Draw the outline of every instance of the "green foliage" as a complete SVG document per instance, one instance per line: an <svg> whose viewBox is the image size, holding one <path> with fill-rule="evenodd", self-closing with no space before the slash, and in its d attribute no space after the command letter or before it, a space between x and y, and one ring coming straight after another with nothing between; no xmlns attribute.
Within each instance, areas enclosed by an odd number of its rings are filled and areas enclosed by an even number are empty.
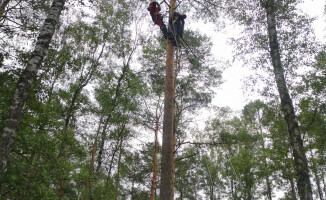
<svg viewBox="0 0 326 200"><path fill-rule="evenodd" d="M145 1L117 0L109 1L69 1L58 26L58 30L40 70L25 109L23 125L9 159L8 167L0 184L0 199L83 199L87 194L89 199L115 199L116 184L118 188L118 199L148 199L153 171L154 125L158 117L160 131L162 114L165 68L166 40L147 36L145 24L149 18L146 8ZM274 191L286 190L283 199L293 199L292 185L296 180L292 155L288 140L287 127L276 101L259 100L248 103L237 117L227 108L220 108L214 119L208 121L205 130L197 132L197 139L201 139L203 143L187 144L195 137L191 121L197 119L196 112L211 105L214 89L221 84L221 73L211 51L212 43L209 37L186 28L184 35L183 47L176 51L179 60L176 81L176 107L177 143L175 170L175 199L267 199L267 187ZM31 45L52 1L28 1L19 2L0 23L1 46L0 61L0 129L5 122L13 92L21 69L28 59L30 50L24 44L18 45L11 42L14 37ZM177 9L188 12L187 25L193 16L215 21L223 11L244 25L244 35L236 40L238 53L236 59L245 58L256 69L268 69L267 39L264 16L258 1L214 1L183 1ZM294 82L291 88L301 95L298 101L298 119L305 138L306 149L314 181L325 176L325 113L325 52L320 50L313 68L304 76L299 88ZM305 63L299 59L302 54L311 56L309 28L299 31L308 24L308 20L297 13L290 1L278 1L277 10L282 50L286 56L282 56L282 62L288 63L286 70L292 76L297 68ZM18 23L15 29L8 24L8 19ZM156 162L160 163L160 145ZM90 186L88 195L86 185L89 180ZM160 176L155 183L158 189ZM187 9L197 9L193 13ZM158 163L158 175L161 168Z"/></svg>
<svg viewBox="0 0 326 200"><path fill-rule="evenodd" d="M16 78L15 74L11 72L3 72L5 73L0 73L0 85L1 83L0 92L0 130L2 130L2 128L8 115L8 112L11 101L12 96L14 91Z"/></svg>

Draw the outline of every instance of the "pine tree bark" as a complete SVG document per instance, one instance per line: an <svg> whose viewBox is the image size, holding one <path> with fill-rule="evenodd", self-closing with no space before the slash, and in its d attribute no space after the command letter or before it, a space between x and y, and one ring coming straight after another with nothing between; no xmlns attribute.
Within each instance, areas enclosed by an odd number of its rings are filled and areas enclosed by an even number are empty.
<svg viewBox="0 0 326 200"><path fill-rule="evenodd" d="M286 83L280 57L280 53L278 41L276 25L275 8L275 4L274 0L268 0L264 2L261 0L262 4L265 8L267 17L268 32L270 51L276 81L279 94L281 101L281 105L285 120L288 126L288 129L291 147L292 147L295 165L296 174L298 178L297 184L300 198L302 200L312 200L312 191L307 160L304 149L300 131L294 110L294 107Z"/></svg>
<svg viewBox="0 0 326 200"><path fill-rule="evenodd" d="M0 140L0 181L1 181L3 173L6 167L8 158L9 155L18 133L22 125L23 111L30 93L31 88L33 83L36 78L37 73L47 52L53 35L55 31L55 28L62 10L63 10L64 6L66 0L54 0L51 7L49 14L45 20L44 24L37 39L36 45L34 51L33 51L25 69L23 71L18 81L11 104L9 111L9 115L3 128Z"/></svg>
<svg viewBox="0 0 326 200"><path fill-rule="evenodd" d="M161 172L160 195L160 200L174 200L174 140L173 136L174 118L174 103L175 99L174 94L174 48L172 40L168 39L167 42L167 50L166 67L165 86L164 90L165 90L164 108L163 129L162 151ZM175 10L173 8L176 4L176 0L170 0L170 4L171 8L169 14L170 19Z"/></svg>

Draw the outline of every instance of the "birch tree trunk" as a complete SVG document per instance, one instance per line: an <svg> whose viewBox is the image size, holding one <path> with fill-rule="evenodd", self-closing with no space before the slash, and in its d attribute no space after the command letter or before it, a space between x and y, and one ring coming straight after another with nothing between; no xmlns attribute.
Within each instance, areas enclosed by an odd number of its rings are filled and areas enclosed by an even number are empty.
<svg viewBox="0 0 326 200"><path fill-rule="evenodd" d="M4 0L0 1L0 19L3 17L5 10L10 0Z"/></svg>
<svg viewBox="0 0 326 200"><path fill-rule="evenodd" d="M288 129L291 147L292 147L295 165L296 174L298 178L297 184L298 186L298 192L301 200L312 200L312 193L311 184L309 176L309 170L307 160L304 149L300 131L296 118L292 101L286 83L282 66L280 57L280 53L277 34L276 25L275 8L275 4L274 0L269 0L265 1L261 0L263 6L265 7L267 16L268 31L270 51L276 81L279 94L281 101L281 105L285 120L288 126Z"/></svg>
<svg viewBox="0 0 326 200"><path fill-rule="evenodd" d="M38 37L34 51L33 51L25 69L23 71L18 81L11 104L9 111L9 115L7 119L3 128L0 140L0 181L1 181L3 173L6 167L8 158L9 155L18 133L22 125L23 111L30 93L31 87L33 82L36 78L37 73L47 52L53 35L55 31L55 28L62 10L63 10L64 6L66 0L54 0L51 7L50 12L46 19Z"/></svg>
<svg viewBox="0 0 326 200"><path fill-rule="evenodd" d="M165 83L165 92L164 107L163 130L162 151L161 172L160 195L160 200L174 200L174 140L173 135L174 123L174 99L175 101L174 94L174 50L173 41L169 39L167 42L166 72ZM177 4L175 0L170 0L170 4L171 8L169 14L170 19L175 10L173 6Z"/></svg>

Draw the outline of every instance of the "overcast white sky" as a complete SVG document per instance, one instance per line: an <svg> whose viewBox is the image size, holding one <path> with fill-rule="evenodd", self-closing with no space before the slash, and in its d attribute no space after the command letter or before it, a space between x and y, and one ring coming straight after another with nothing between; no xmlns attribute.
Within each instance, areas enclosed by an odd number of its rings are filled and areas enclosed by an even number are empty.
<svg viewBox="0 0 326 200"><path fill-rule="evenodd" d="M241 110L245 104L252 100L245 96L242 88L245 77L249 75L250 72L243 68L240 62L234 62L232 66L227 69L223 72L223 78L225 82L216 90L217 94L213 101L213 105L223 107L228 106L237 111ZM209 24L203 25L201 23L200 28L201 30L205 30L205 34L209 35L213 40L213 51L214 55L218 58L223 58L232 59L232 51L233 47L227 44L227 39L236 34L238 29L235 27L229 26L222 31L216 32L214 30L214 25ZM309 13L310 16L318 18L313 25L315 29L317 38L325 44L325 22L324 7L326 2L323 0L306 0L301 4L301 9L305 12Z"/></svg>

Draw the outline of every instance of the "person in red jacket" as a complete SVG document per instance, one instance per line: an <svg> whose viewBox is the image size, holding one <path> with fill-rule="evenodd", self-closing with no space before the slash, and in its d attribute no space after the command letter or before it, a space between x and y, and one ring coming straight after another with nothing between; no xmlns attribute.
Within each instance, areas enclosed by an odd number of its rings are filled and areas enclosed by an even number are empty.
<svg viewBox="0 0 326 200"><path fill-rule="evenodd" d="M163 34L165 39L167 39L167 29L165 23L164 25L162 14L161 16L160 11L161 9L160 4L155 1L149 4L148 11L149 11L152 18L153 22L159 26Z"/></svg>

